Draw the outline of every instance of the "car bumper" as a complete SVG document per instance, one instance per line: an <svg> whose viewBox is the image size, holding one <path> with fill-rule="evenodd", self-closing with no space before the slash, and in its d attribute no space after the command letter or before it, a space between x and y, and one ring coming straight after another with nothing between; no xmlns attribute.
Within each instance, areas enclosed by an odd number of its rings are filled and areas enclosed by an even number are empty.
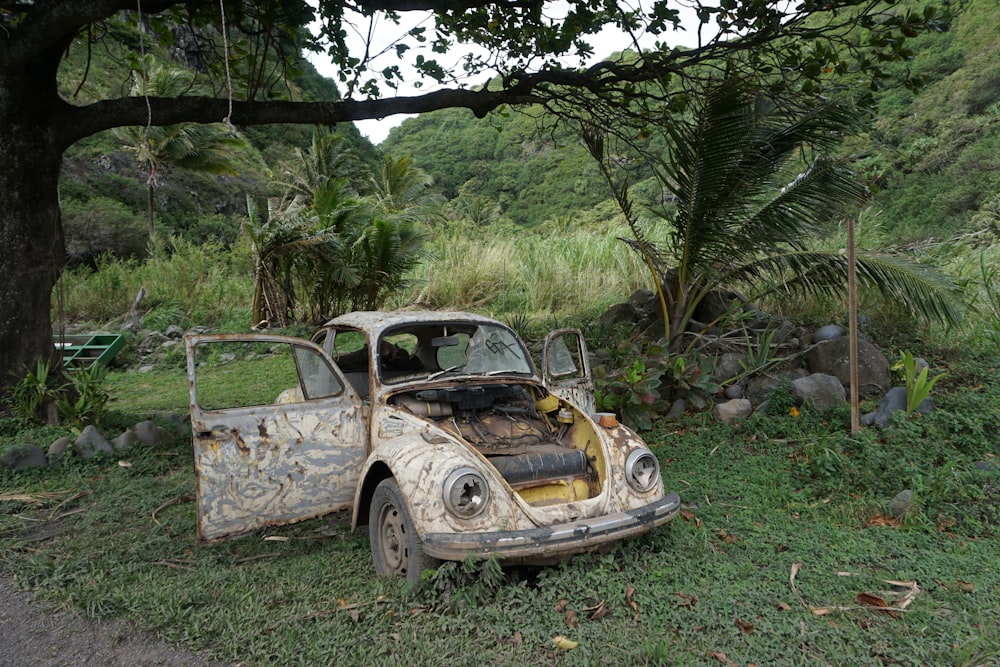
<svg viewBox="0 0 1000 667"><path fill-rule="evenodd" d="M460 560L470 555L487 558L493 556L505 561L544 562L598 549L604 545L642 534L671 520L679 512L680 498L674 491L660 499L639 509L546 527L525 530L470 533L432 533L423 535L423 548L426 555L445 560Z"/></svg>

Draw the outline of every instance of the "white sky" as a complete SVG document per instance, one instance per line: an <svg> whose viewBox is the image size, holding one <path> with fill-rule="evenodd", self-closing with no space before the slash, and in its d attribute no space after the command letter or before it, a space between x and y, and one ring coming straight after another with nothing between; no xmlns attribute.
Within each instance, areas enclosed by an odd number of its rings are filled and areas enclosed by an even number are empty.
<svg viewBox="0 0 1000 667"><path fill-rule="evenodd" d="M393 39L403 34L421 21L428 21L426 14L403 13L400 26L387 21L375 26L372 48L373 52L387 48ZM599 61L614 52L622 50L631 46L629 39L621 32L606 28L603 32L590 39L595 55L588 64ZM410 116L396 115L376 120L354 121L359 130L375 144L379 144L387 137L389 130ZM432 80L419 89L412 86L417 75L404 69L403 74L408 80L401 84L396 91L383 87L384 96L412 96L430 92L437 87ZM694 42L698 21L691 8L681 8L682 24L689 26L688 31L678 33L677 42ZM338 79L338 71L324 54L310 54L309 59L321 74L335 81L342 87ZM463 46L456 49L456 56L427 53L427 58L435 58L446 68L454 62L458 62L463 54L472 48ZM390 50L372 63L378 69L405 62L397 60L394 51ZM360 35L354 35L354 40L360 49L364 50L364 41ZM475 78L477 82L485 81L490 73L482 73ZM650 38L647 45L646 40L639 40L643 47L651 47L654 41ZM432 35L432 24L428 22L427 34ZM403 57L413 58L413 49ZM361 16L357 25L366 26Z"/></svg>

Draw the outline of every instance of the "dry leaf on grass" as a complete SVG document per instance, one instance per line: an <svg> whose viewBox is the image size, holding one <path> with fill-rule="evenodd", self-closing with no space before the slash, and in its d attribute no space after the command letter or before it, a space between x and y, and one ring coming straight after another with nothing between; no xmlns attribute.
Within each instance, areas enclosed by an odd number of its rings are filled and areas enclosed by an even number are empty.
<svg viewBox="0 0 1000 667"><path fill-rule="evenodd" d="M737 618L734 622L736 626L742 634L751 634L755 631L755 626L753 623Z"/></svg>
<svg viewBox="0 0 1000 667"><path fill-rule="evenodd" d="M628 586L626 590L626 600L629 605L634 611L633 620L638 620L639 616L638 605L633 599L633 595L635 591L634 587Z"/></svg>
<svg viewBox="0 0 1000 667"><path fill-rule="evenodd" d="M570 650L576 648L579 644L579 643L562 635L558 635L552 638L552 643L558 648L562 650Z"/></svg>
<svg viewBox="0 0 1000 667"><path fill-rule="evenodd" d="M727 655L723 652L709 652L707 657L713 658L717 660L724 665L728 667L738 667L736 663L727 657Z"/></svg>
<svg viewBox="0 0 1000 667"><path fill-rule="evenodd" d="M583 610L589 612L588 620L595 621L600 621L608 615L609 611L606 605L605 601L601 601L596 607Z"/></svg>
<svg viewBox="0 0 1000 667"><path fill-rule="evenodd" d="M875 595L867 593L859 593L855 598L856 601L863 606L887 612L892 618L898 618L898 614L891 608L885 600Z"/></svg>

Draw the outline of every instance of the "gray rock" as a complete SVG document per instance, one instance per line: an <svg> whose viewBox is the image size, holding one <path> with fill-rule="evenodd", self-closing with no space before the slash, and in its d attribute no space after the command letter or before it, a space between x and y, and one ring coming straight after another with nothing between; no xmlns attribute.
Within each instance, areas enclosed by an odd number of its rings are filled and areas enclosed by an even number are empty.
<svg viewBox="0 0 1000 667"><path fill-rule="evenodd" d="M792 381L792 393L798 404L810 403L817 408L827 408L846 404L846 390L839 380L834 376L821 373L814 373L806 377L797 379Z"/></svg>
<svg viewBox="0 0 1000 667"><path fill-rule="evenodd" d="M718 419L726 424L731 424L735 422L744 420L752 414L753 410L751 402L746 399L731 399L731 400L718 404L715 409L715 413Z"/></svg>
<svg viewBox="0 0 1000 667"><path fill-rule="evenodd" d="M13 470L20 470L30 468L40 468L48 466L48 460L44 451L36 445L29 443L19 443L11 446L4 450L0 456L0 464Z"/></svg>
<svg viewBox="0 0 1000 667"><path fill-rule="evenodd" d="M76 449L84 459L90 459L96 456L104 454L111 454L115 451L112 446L97 430L93 425L88 425L81 433L74 443Z"/></svg>
<svg viewBox="0 0 1000 667"><path fill-rule="evenodd" d="M71 438L67 436L64 436L57 439L50 444L47 454L50 465L60 461L64 458L66 450L73 442Z"/></svg>
<svg viewBox="0 0 1000 667"><path fill-rule="evenodd" d="M816 343L828 341L841 337L844 333L844 329L838 325L834 324L823 326L812 334L812 343Z"/></svg>
<svg viewBox="0 0 1000 667"><path fill-rule="evenodd" d="M734 352L726 352L716 357L713 373L713 380L718 383L723 383L744 371L745 365L748 358L746 354Z"/></svg>
<svg viewBox="0 0 1000 667"><path fill-rule="evenodd" d="M754 377L749 380L745 388L745 395L753 404L758 404L766 400L770 396L771 392L781 384L783 379L787 378L792 381L799 378L805 377L810 374L804 369L794 368L775 374L763 375Z"/></svg>
<svg viewBox="0 0 1000 667"><path fill-rule="evenodd" d="M116 451L129 451L135 443L139 442L139 439L131 429L120 434L113 442L113 446Z"/></svg>
<svg viewBox="0 0 1000 667"><path fill-rule="evenodd" d="M864 415L861 420L862 425L869 426L873 425L883 428L889 424L891 414L901 411L905 411L907 406L907 392L905 387L893 387L884 396L875 412ZM917 407L917 411L923 414L930 412L934 406L933 399L927 398Z"/></svg>
<svg viewBox="0 0 1000 667"><path fill-rule="evenodd" d="M163 428L151 421L147 420L135 425L132 430L139 441L150 447L170 442L171 437L169 433Z"/></svg>
<svg viewBox="0 0 1000 667"><path fill-rule="evenodd" d="M899 519L903 519L912 510L912 490L905 489L900 492L890 501L888 509L893 516Z"/></svg>
<svg viewBox="0 0 1000 667"><path fill-rule="evenodd" d="M636 323L640 318L640 313L632 303L620 303L611 306L599 317L597 323L602 326L608 326L621 323Z"/></svg>
<svg viewBox="0 0 1000 667"><path fill-rule="evenodd" d="M724 396L728 399L737 399L744 398L744 392L742 387L734 384L729 386L725 388L724 392Z"/></svg>
<svg viewBox="0 0 1000 667"><path fill-rule="evenodd" d="M180 327L172 324L167 327L164 333L169 338L173 339L178 340L182 338L184 334L184 330Z"/></svg>
<svg viewBox="0 0 1000 667"><path fill-rule="evenodd" d="M775 330L771 338L771 342L776 345L783 343L792 335L795 330L794 324L788 320L783 320Z"/></svg>
<svg viewBox="0 0 1000 667"><path fill-rule="evenodd" d="M850 387L850 337L842 336L821 343L809 351L806 357L809 369L814 373L822 373L835 376L846 387ZM864 340L858 340L858 394L865 395L885 391L890 386L889 363L884 354L873 344Z"/></svg>
<svg viewBox="0 0 1000 667"><path fill-rule="evenodd" d="M138 373L147 373L153 371L156 365L148 364L140 367L137 370Z"/></svg>

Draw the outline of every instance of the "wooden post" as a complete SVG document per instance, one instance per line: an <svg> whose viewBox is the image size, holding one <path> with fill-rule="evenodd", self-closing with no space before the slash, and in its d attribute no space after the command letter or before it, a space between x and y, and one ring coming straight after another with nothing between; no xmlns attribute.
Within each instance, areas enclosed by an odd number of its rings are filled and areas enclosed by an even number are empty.
<svg viewBox="0 0 1000 667"><path fill-rule="evenodd" d="M858 372L858 335L855 248L854 221L852 217L847 221L848 229L848 289L849 311L849 348L850 384L851 436L856 435L860 429L859 416Z"/></svg>

